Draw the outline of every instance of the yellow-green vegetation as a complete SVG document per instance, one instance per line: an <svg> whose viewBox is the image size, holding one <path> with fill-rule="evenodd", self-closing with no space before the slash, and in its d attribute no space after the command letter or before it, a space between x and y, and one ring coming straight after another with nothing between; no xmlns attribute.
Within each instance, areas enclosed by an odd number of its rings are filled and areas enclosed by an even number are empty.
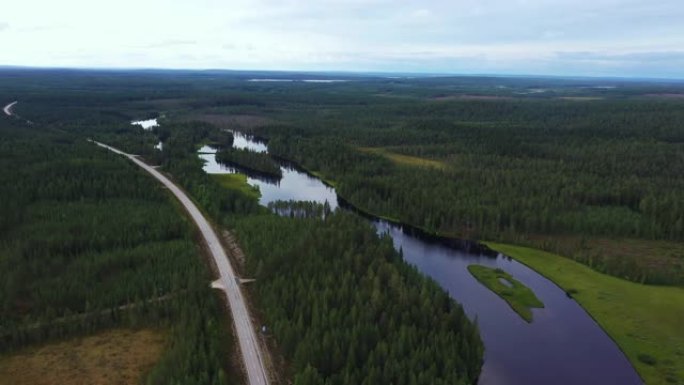
<svg viewBox="0 0 684 385"><path fill-rule="evenodd" d="M498 268L491 268L480 265L473 264L468 266L468 270L478 281L498 295L508 303L515 312L528 322L532 322L533 316L531 308L543 308L544 304L537 298L533 291L515 279L509 274Z"/></svg>
<svg viewBox="0 0 684 385"><path fill-rule="evenodd" d="M625 238L589 237L574 235L536 235L529 235L523 240L516 242L518 244L555 253L582 263L600 272L608 272L614 276L641 283L676 286L684 286L684 243L673 241Z"/></svg>
<svg viewBox="0 0 684 385"><path fill-rule="evenodd" d="M435 160L412 156L400 154L392 152L385 148L373 147L361 147L359 150L366 153L376 154L384 157L398 164L422 167L431 167L440 169L444 169L448 166L443 162Z"/></svg>
<svg viewBox="0 0 684 385"><path fill-rule="evenodd" d="M635 283L599 273L586 266L555 254L524 247L487 242L489 247L516 259L536 270L553 281L573 296L619 345L648 385L673 384L684 384L684 289L679 287L652 286Z"/></svg>
<svg viewBox="0 0 684 385"><path fill-rule="evenodd" d="M50 385L91 384L97 385L112 384L140 384L145 375L159 359L164 348L167 332L154 329L131 330L125 329L115 329L89 336L24 349L8 355L0 356L0 385Z"/></svg>
<svg viewBox="0 0 684 385"><path fill-rule="evenodd" d="M252 186L247 183L247 176L243 174L237 173L235 174L212 174L212 177L216 179L224 188L240 191L246 195L257 199L261 196L258 187Z"/></svg>
<svg viewBox="0 0 684 385"><path fill-rule="evenodd" d="M303 169L306 171L324 182L330 186L335 187L336 187L336 183L334 180L327 178L321 173L317 171L312 171L307 169Z"/></svg>

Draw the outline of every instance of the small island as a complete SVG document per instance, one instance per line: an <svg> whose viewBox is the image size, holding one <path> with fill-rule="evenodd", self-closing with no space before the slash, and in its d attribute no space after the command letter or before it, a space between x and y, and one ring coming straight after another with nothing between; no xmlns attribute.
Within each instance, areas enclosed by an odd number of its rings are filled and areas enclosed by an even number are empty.
<svg viewBox="0 0 684 385"><path fill-rule="evenodd" d="M267 154L254 152L246 149L225 148L216 153L216 160L221 163L227 164L235 167L261 174L267 177L274 177L278 179L282 177L282 172L280 166Z"/></svg>
<svg viewBox="0 0 684 385"><path fill-rule="evenodd" d="M532 322L533 316L531 308L543 308L544 304L537 298L533 291L514 278L509 274L499 268L494 269L480 265L473 264L468 266L468 270L478 281L498 295L508 303L515 312L528 322Z"/></svg>

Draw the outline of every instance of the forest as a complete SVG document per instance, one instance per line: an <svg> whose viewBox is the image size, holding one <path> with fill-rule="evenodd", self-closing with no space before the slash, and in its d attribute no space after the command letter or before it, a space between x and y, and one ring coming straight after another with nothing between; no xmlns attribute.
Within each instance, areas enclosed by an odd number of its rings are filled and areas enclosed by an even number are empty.
<svg viewBox="0 0 684 385"><path fill-rule="evenodd" d="M282 174L280 167L276 164L270 156L262 153L255 152L245 149L238 149L229 148L219 151L216 155L217 161L263 175L267 177L280 178Z"/></svg>
<svg viewBox="0 0 684 385"><path fill-rule="evenodd" d="M338 211L320 218L321 208L296 206L292 208L301 212L299 219L269 215L248 217L237 224L237 233L250 257L247 261L247 269L256 280L264 283L255 287L257 304L293 371L295 384L465 384L474 383L482 363L483 348L476 327L468 320L463 311L438 285L404 263L393 247L389 238L378 239L374 231L363 221L349 213Z"/></svg>
<svg viewBox="0 0 684 385"><path fill-rule="evenodd" d="M223 162L277 176L281 170L270 156L231 149L234 138L228 128L267 139L269 154L302 167L335 186L339 196L365 212L450 237L525 245L562 254L598 271L639 283L684 286L684 100L658 96L684 92L680 83L615 80L552 79L512 78L392 78L365 76L333 84L309 84L296 79L316 79L320 74L267 74L272 78L295 77L288 84L245 81L265 74L179 71L117 72L42 70L1 70L0 86L18 102L14 110L33 124L2 116L0 199L0 328L3 352L114 327L158 327L172 330L170 347L145 379L150 383L231 383L237 375L226 361L234 349L220 299L210 292L211 274L196 243L193 228L167 194L133 166L85 141L90 137L138 155L172 177L219 227L233 230L248 257L240 270L257 281L246 286L259 320L266 324L283 383L307 384L388 383L476 383L484 353L477 326L441 288L404 263L389 241L352 215L308 202L275 202L268 208L259 205L254 191L231 187L204 172L196 151L206 143L218 148ZM132 120L157 118L161 125L148 131L130 124Z"/></svg>
<svg viewBox="0 0 684 385"><path fill-rule="evenodd" d="M257 204L254 197L234 189L224 189L217 180L203 172L192 143L200 143L207 139L193 136L189 125L174 126L163 152L176 155L166 157L162 164L198 201L217 222L235 230L237 237L248 256L244 269L247 275L262 283L247 287L254 296L256 308L273 334L277 351L288 363L284 375L296 384L361 384L390 383L405 384L474 383L478 377L483 355L483 346L476 327L465 315L462 309L436 284L405 264L387 239L380 239L369 225L347 213L331 213L330 207L303 202L277 202L270 208L289 215L277 216Z"/></svg>
<svg viewBox="0 0 684 385"><path fill-rule="evenodd" d="M684 240L684 141L684 114L680 104L672 102L650 103L623 102L621 106L607 103L588 108L560 102L519 102L444 103L414 114L428 117L399 122L394 126L367 130L350 128L324 131L325 123L312 127L297 124L261 127L256 131L270 136L269 149L275 155L292 160L336 183L340 194L355 205L368 211L441 234L470 239L500 240L521 243L544 239L535 246L558 251L560 239L576 238L571 255L598 270L639 282L662 284L684 284L684 256L663 255L655 262L649 258L602 258L586 246L590 239L639 239L677 243ZM454 117L454 109L460 114L458 118L478 121L457 123L439 117L440 113ZM437 163L440 167L421 166L420 159ZM382 148L382 152L369 152L367 148Z"/></svg>
<svg viewBox="0 0 684 385"><path fill-rule="evenodd" d="M232 338L221 309L221 299L212 292L208 285L211 275L194 240L194 231L180 210L154 182L127 162L94 146L83 138L55 128L32 126L3 117L0 121L0 197L0 342L0 353L7 354L27 346L84 335L111 328L156 328L168 331L168 347L144 381L150 384L184 383L189 384L225 384L240 377L223 357L232 354Z"/></svg>
<svg viewBox="0 0 684 385"><path fill-rule="evenodd" d="M263 283L249 288L260 318L270 327L276 354L287 362L282 371L283 381L300 384L337 383L474 383L478 378L484 351L477 327L444 291L404 263L387 239L380 239L370 226L348 214L332 214L327 207L281 202L280 209L300 212L300 217L279 217L259 205L254 195L223 187L220 181L203 172L197 149L206 142L225 150L233 141L232 135L209 124L190 119L166 119L160 127L145 131L122 116L130 106L112 97L110 102L123 112L106 111L107 96L61 101L52 101L49 90L31 97L20 112L35 122L24 138L25 126L10 119L12 135L19 135L17 142L6 142L6 170L28 168L26 176L4 175L14 190L1 193L26 203L5 201L3 229L13 229L16 255L2 260L7 286L2 295L7 313L7 346L15 349L116 326L160 326L174 329L173 343L146 378L147 383L224 383L234 376L225 362L232 346L220 317L219 301L209 291L209 273L199 254L192 228L166 193L124 160L108 154L85 140L92 138L140 155L173 177L218 225L234 229L250 258L243 269ZM296 256L288 278L277 267ZM54 323L74 316L77 322L61 322ZM295 304L291 295L303 295ZM154 148L161 140L163 152ZM26 331L24 325L40 326ZM41 245L33 249L28 242Z"/></svg>

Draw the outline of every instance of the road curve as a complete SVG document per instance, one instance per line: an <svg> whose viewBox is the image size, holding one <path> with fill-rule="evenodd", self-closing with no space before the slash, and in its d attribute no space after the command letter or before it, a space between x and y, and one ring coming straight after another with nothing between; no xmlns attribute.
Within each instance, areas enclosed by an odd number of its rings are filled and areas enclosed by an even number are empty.
<svg viewBox="0 0 684 385"><path fill-rule="evenodd" d="M99 142L90 140L99 146L126 157L148 172L168 188L183 205L199 228L219 271L220 277L215 285L225 292L232 315L247 376L249 385L268 385L268 379L256 334L244 298L233 269L223 248L214 230L197 207L182 190L162 174L136 157L115 148Z"/></svg>
<svg viewBox="0 0 684 385"><path fill-rule="evenodd" d="M4 113L8 116L12 116L11 108L16 104L19 102L17 101L13 101L15 102L10 103L3 108Z"/></svg>

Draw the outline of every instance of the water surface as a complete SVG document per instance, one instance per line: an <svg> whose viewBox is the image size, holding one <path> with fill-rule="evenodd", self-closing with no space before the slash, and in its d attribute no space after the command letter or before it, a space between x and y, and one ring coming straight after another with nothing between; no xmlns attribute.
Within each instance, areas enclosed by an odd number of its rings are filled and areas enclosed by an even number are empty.
<svg viewBox="0 0 684 385"><path fill-rule="evenodd" d="M613 385L634 385L642 383L636 372L617 346L583 309L558 286L524 265L503 255L494 257L464 252L412 234L407 228L378 219L368 219L378 232L390 234L396 249L402 251L405 260L433 279L462 305L469 317L478 323L485 346L485 359L479 385L579 385L590 384ZM264 205L277 200L328 202L333 209L340 207L335 190L307 173L283 162L281 167L284 177L278 181L267 181L249 176L248 183L261 189L260 203ZM546 307L532 310L534 319L530 324L512 310L507 303L476 280L466 269L471 263L502 269L534 291ZM210 173L236 173L235 168L218 164L211 153L198 155L206 161L204 170ZM266 151L265 143L244 136L235 142L235 146L251 147ZM205 152L216 151L205 147ZM255 142L248 145L242 141Z"/></svg>
<svg viewBox="0 0 684 385"><path fill-rule="evenodd" d="M143 129L148 130L152 129L154 127L158 126L158 123L156 118L152 119L144 120L132 121L131 124L134 125L138 125L142 127Z"/></svg>

